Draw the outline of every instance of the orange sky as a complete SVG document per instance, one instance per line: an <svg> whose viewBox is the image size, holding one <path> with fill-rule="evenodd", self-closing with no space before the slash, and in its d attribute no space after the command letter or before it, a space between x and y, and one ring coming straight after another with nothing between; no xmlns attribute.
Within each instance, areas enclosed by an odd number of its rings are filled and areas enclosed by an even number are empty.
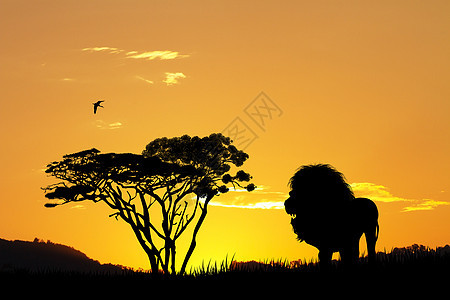
<svg viewBox="0 0 450 300"><path fill-rule="evenodd" d="M450 3L446 1L265 1L38 1L0 0L0 164L0 238L31 240L37 237L72 246L101 261L148 268L147 260L127 225L107 217L111 212L102 204L69 205L52 209L44 209L45 198L40 188L55 181L41 172L46 164L70 153L94 147L104 152L141 152L147 143L161 136L173 137L185 134L202 136L222 131L238 118L258 136L245 150L251 156L244 166L260 189L251 193L234 192L216 198L202 229L191 263L198 266L202 259L222 261L227 254L241 260L310 258L316 255L314 248L297 242L289 224L289 217L279 207L288 191L287 182L299 165L318 162L329 163L345 174L358 195L369 195L379 206L381 230L377 250L419 243L434 247L450 243L450 184L448 178L450 170L450 55ZM262 90L277 107L261 129L247 113ZM104 108L94 115L91 102L105 98ZM272 209L250 209L241 207L261 207L260 201Z"/></svg>

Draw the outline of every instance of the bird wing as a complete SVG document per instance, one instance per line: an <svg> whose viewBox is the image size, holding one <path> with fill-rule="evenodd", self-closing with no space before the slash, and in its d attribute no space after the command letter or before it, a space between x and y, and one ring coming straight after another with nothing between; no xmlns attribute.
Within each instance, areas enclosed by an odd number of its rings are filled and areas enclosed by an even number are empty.
<svg viewBox="0 0 450 300"><path fill-rule="evenodd" d="M101 104L101 103L106 101L103 100L99 100L101 101L97 101L96 103L93 103L94 107L94 113L95 115L98 107L102 107Z"/></svg>

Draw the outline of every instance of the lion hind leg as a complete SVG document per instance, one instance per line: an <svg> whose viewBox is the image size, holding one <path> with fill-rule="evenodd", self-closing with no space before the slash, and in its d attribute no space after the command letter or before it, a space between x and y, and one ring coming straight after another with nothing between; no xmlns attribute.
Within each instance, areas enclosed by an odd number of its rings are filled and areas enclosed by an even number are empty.
<svg viewBox="0 0 450 300"><path fill-rule="evenodd" d="M379 226L377 222L376 226L374 226L369 230L366 231L365 234L367 245L369 263L374 263L376 260L376 249L375 251L376 242L378 238Z"/></svg>

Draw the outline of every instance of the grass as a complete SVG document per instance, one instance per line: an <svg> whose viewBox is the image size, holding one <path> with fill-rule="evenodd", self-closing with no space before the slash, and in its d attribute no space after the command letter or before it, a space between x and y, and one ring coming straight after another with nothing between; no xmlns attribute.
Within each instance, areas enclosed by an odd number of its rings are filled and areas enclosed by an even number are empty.
<svg viewBox="0 0 450 300"><path fill-rule="evenodd" d="M156 277L147 272L142 271L124 270L118 273L90 273L62 272L47 270L36 272L29 272L25 270L6 270L0 271L0 282L5 282L5 279L22 281L26 280L50 283L66 283L81 282L96 285L100 283L105 283L111 286L117 283L139 286L143 284L160 288L166 284L172 287L175 281L177 286L181 283L197 284L201 285L205 282L214 282L223 285L230 282L237 283L258 282L263 288L267 282L271 287L291 283L301 287L309 288L313 285L325 283L329 284L338 282L345 283L349 282L370 285L375 282L389 287L406 285L415 286L417 281L422 286L426 283L450 280L450 246L433 249L422 246L414 245L406 248L395 248L388 252L384 251L377 254L377 264L369 265L366 257L362 257L357 265L350 270L346 268L338 261L333 261L330 269L325 272L321 271L317 261L300 262L292 263L284 259L262 261L238 262L234 261L234 256L230 258L226 257L221 263L203 263L199 266L191 269L188 274L181 276L162 276ZM369 281L368 278L375 278L375 281Z"/></svg>
<svg viewBox="0 0 450 300"><path fill-rule="evenodd" d="M377 264L369 264L367 257L361 257L356 265L350 269L334 259L329 269L325 272L321 270L317 261L312 261L300 263L294 263L284 259L270 260L259 262L237 262L226 259L220 264L203 264L197 268L192 270L189 275L196 279L202 279L215 280L223 284L231 283L235 284L250 283L255 283L259 286L267 288L278 286L284 287L293 286L300 288L313 289L318 292L327 291L323 286L333 286L335 290L341 290L344 286L351 291L356 285L362 289L370 289L371 293L386 291L402 294L414 291L422 291L431 293L445 289L450 281L450 246L433 249L422 246L414 245L406 248L395 248L390 251L377 252Z"/></svg>
<svg viewBox="0 0 450 300"><path fill-rule="evenodd" d="M407 272L436 271L450 271L450 246L433 249L425 246L413 245L413 246L402 248L395 248L388 252L377 252L377 261L375 265L370 265L367 256L360 258L358 263L353 270L355 272L361 271L380 272L403 271ZM231 262L227 258L220 264L203 263L199 267L192 269L189 275L196 277L222 275L228 273L274 273L285 272L289 273L310 272L320 272L320 268L318 262L314 260L307 262L291 262L286 259L269 260L258 262L254 261L244 262L235 262L232 257ZM333 260L329 272L347 272L348 270L342 265L340 261Z"/></svg>

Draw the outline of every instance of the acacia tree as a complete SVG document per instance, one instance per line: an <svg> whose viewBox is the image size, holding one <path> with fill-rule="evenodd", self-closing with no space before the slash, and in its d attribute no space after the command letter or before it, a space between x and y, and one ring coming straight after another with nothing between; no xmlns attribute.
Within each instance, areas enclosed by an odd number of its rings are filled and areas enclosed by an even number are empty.
<svg viewBox="0 0 450 300"><path fill-rule="evenodd" d="M251 180L251 175L241 170L237 171L234 176L230 174L231 164L239 168L248 158L248 154L235 148L231 140L219 133L202 138L185 135L181 137L157 139L148 144L142 154L116 153L101 154L99 150L92 149L63 156L63 160L50 163L45 172L63 181L44 187L45 196L53 201L44 205L48 208L72 202L83 201L103 202L116 212L109 215L123 220L130 225L141 246L147 254L153 274L161 268L165 274L176 274L176 242L189 226L193 226L192 235L179 274L185 273L187 264L196 246L196 238L206 216L208 205L214 196L228 192L230 186L244 188L251 191L256 187L252 184L242 184Z"/></svg>

